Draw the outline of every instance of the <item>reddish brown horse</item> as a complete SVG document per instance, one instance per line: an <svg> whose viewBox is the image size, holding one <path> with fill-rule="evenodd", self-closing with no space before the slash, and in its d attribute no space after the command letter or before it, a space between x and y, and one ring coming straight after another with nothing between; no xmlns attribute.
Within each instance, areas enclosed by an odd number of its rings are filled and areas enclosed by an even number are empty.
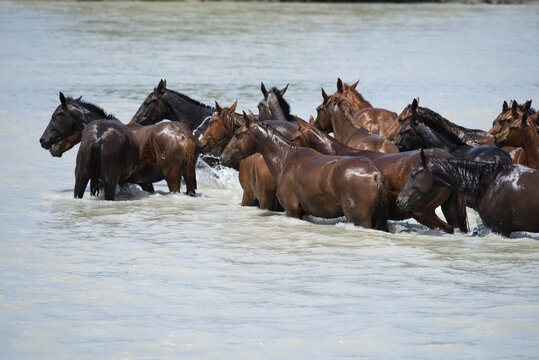
<svg viewBox="0 0 539 360"><path fill-rule="evenodd" d="M239 180L243 189L242 206L258 206L262 209L277 211L283 211L283 210L276 196L276 183L265 162L263 156L259 153L254 153L241 161L239 173Z"/></svg>
<svg viewBox="0 0 539 360"><path fill-rule="evenodd" d="M537 120L539 113L534 110L531 106L532 100L528 100L523 104L519 105L516 100L512 100L509 105L505 100L502 106L502 111L496 118L493 122L493 127L487 132L494 136L499 135L507 130L510 125L514 122L518 121L521 115L525 113L528 115L530 121L536 128L539 132L539 124Z"/></svg>
<svg viewBox="0 0 539 360"><path fill-rule="evenodd" d="M89 180L91 195L97 196L99 192L99 181L103 183L106 200L114 200L116 186L120 183L126 181L134 172L137 165L139 150L138 142L132 132L118 120L96 120L87 125L82 132L81 143L77 154L75 176L74 198L82 198Z"/></svg>
<svg viewBox="0 0 539 360"><path fill-rule="evenodd" d="M300 131L293 136L294 140L298 145L309 147L324 154L334 155L362 156L370 159L381 170L385 177L388 190L388 219L400 220L412 217L420 223L433 229L438 229L449 233L453 232L454 227L458 227L463 232L468 232L465 206L462 198L447 189L437 189L424 198L408 211L403 211L396 206L396 199L410 174L420 160L420 151L411 151L393 154L384 154L376 152L359 150L348 147L316 128L304 122L298 121ZM441 149L433 149L428 152L439 158L452 158L449 153ZM435 209L440 205L449 224L443 221L435 213Z"/></svg>
<svg viewBox="0 0 539 360"><path fill-rule="evenodd" d="M522 231L539 232L539 223L538 219L539 209L539 171L521 165L492 163L484 163L453 159L435 159L425 155L421 151L421 162L411 175L397 199L397 204L405 210L411 209L417 201L434 189L448 186L465 195L468 201L479 214L484 224L495 232L508 236L514 231Z"/></svg>
<svg viewBox="0 0 539 360"><path fill-rule="evenodd" d="M364 150L369 150L387 153L394 153L398 152L398 148L385 138L375 134L371 134L368 130L358 127L354 123L354 118L352 110L348 101L345 96L339 95L327 96L322 88L323 103L317 107L317 116L313 125L325 132L333 132L337 140L353 148Z"/></svg>
<svg viewBox="0 0 539 360"><path fill-rule="evenodd" d="M235 132L243 123L243 119L238 115L235 112L237 104L237 100L231 107L221 107L217 102L215 102L217 113L209 119L209 124L200 141L200 147L203 152L208 152L212 150L217 146L224 148L230 140Z"/></svg>
<svg viewBox="0 0 539 360"><path fill-rule="evenodd" d="M171 192L179 192L181 177L184 177L187 188L187 194L194 195L196 187L196 179L195 168L198 152L198 146L190 130L184 124L167 122L149 126L145 126L132 122L126 126L134 133L140 148L140 156L137 169L127 181L139 184L144 190L153 192L153 182L165 179ZM78 99L66 98L60 93L61 104L52 115L51 120L40 141L44 148L50 148L53 156L59 156L77 143L82 129L96 119L116 119L97 106Z"/></svg>
<svg viewBox="0 0 539 360"><path fill-rule="evenodd" d="M298 147L294 144L289 142L269 127L261 123L256 123L244 113L247 130L256 140L257 148L262 155L277 183L277 197L284 208L287 216L299 218L307 214L325 218L336 218L344 215L349 221L366 228L373 228L387 231L386 200L386 187L383 175L369 160L359 157L348 157L323 155L311 149Z"/></svg>
<svg viewBox="0 0 539 360"><path fill-rule="evenodd" d="M507 127L506 131L504 131L495 136L495 141L496 145L501 146L510 144L521 147L525 150L528 166L535 169L539 169L539 136L536 128L533 123L528 118L527 113L523 113L518 121L515 121Z"/></svg>
<svg viewBox="0 0 539 360"><path fill-rule="evenodd" d="M355 89L359 81L351 85L342 82L340 78L337 79L337 92L333 95L343 95L350 103L350 107L354 117L354 124L358 127L366 129L371 133L379 135L384 137L387 131L398 117L397 113L385 109L375 108Z"/></svg>

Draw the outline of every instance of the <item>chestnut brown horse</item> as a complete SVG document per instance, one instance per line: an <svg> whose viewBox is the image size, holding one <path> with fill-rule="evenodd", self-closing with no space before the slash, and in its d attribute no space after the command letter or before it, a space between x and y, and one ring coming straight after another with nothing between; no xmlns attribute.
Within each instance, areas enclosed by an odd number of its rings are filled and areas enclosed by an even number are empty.
<svg viewBox="0 0 539 360"><path fill-rule="evenodd" d="M242 206L257 206L263 209L275 211L284 211L276 196L276 183L265 162L263 156L259 153L254 153L241 161L239 173L239 180L243 190Z"/></svg>
<svg viewBox="0 0 539 360"><path fill-rule="evenodd" d="M200 147L203 152L209 152L217 146L224 148L230 140L237 129L244 123L243 120L235 111L237 104L237 100L231 107L221 107L216 100L215 105L217 113L209 119L209 124L200 141Z"/></svg>
<svg viewBox="0 0 539 360"><path fill-rule="evenodd" d="M404 211L396 206L396 199L410 174L420 160L420 154L418 150L392 154L385 154L370 151L353 149L341 143L313 126L304 122L298 122L300 130L293 138L298 145L311 148L323 154L332 155L362 156L371 159L375 166L381 170L385 177L388 190L388 219L401 220L412 217L420 223L430 228L452 233L455 226L463 232L468 232L465 204L462 197L447 189L437 189L424 198L408 211ZM429 153L438 158L453 158L448 152L442 149L430 149ZM436 215L435 210L440 205L448 223L444 222Z"/></svg>
<svg viewBox="0 0 539 360"><path fill-rule="evenodd" d="M185 180L187 188L187 194L195 196L196 180L195 168L198 152L198 146L190 130L185 124L167 122L148 126L132 123L126 125L134 134L140 147L140 156L137 169L127 181L140 185L144 190L154 192L152 183L165 179L171 192L179 192L181 177ZM59 156L77 143L80 138L78 133L95 119L116 119L111 115L106 114L102 108L78 99L67 98L60 92L61 104L52 115L51 120L40 141L43 147L50 147L52 155Z"/></svg>
<svg viewBox="0 0 539 360"><path fill-rule="evenodd" d="M421 151L421 162L410 176L397 200L397 204L405 210L411 209L424 195L439 187L449 187L465 195L467 200L478 213L484 224L495 232L508 236L514 231L522 231L539 232L539 223L538 219L539 209L539 171L521 165L477 162L454 159L436 159L425 155Z"/></svg>
<svg viewBox="0 0 539 360"><path fill-rule="evenodd" d="M337 90L334 95L343 95L350 103L350 107L354 117L354 123L356 127L367 129L370 133L379 135L385 137L385 134L397 118L399 114L388 110L379 108L375 108L355 89L359 81L351 85L342 82L340 78L337 79Z"/></svg>
<svg viewBox="0 0 539 360"><path fill-rule="evenodd" d="M298 147L294 144L289 142L268 126L258 122L244 114L247 131L254 136L256 144L277 184L277 197L284 208L287 216L298 218L308 214L324 218L334 218L344 216L355 225L387 231L387 202L385 181L381 172L367 159L359 157L333 156L323 155L311 149Z"/></svg>
<svg viewBox="0 0 539 360"><path fill-rule="evenodd" d="M91 195L99 196L99 183L102 182L106 200L114 200L116 187L119 183L124 182L132 175L136 168L138 162L139 150L138 142L132 132L118 120L95 120L85 127L82 132L81 141L76 160L74 198L82 198L89 180Z"/></svg>
<svg viewBox="0 0 539 360"><path fill-rule="evenodd" d="M387 153L394 153L398 152L398 148L385 138L375 134L371 134L367 129L359 128L354 124L354 116L348 100L344 96L340 95L327 96L322 88L323 103L317 107L317 116L314 122L314 126L326 132L333 132L337 140L353 148L364 150L369 150Z"/></svg>
<svg viewBox="0 0 539 360"><path fill-rule="evenodd" d="M539 136L536 128L533 123L528 118L527 113L523 113L518 121L514 121L507 127L506 131L503 131L494 137L496 145L501 146L510 144L521 147L525 150L528 166L535 169L539 169Z"/></svg>
<svg viewBox="0 0 539 360"><path fill-rule="evenodd" d="M235 169L239 169L239 166L242 160L256 152L256 145L254 137L247 133L245 125L242 125L235 133L233 138L229 142L223 151L221 157L221 161L224 165ZM279 132L285 139L291 139L292 135L297 132L297 124L288 121L280 120L268 120L261 122L264 124Z"/></svg>
<svg viewBox="0 0 539 360"><path fill-rule="evenodd" d="M470 130L456 125L444 118L439 114L427 108L419 107L417 99L414 99L411 105L404 109L396 122L404 124L394 141L400 151L416 150L422 148L444 148L457 158L473 161L486 161L510 164L512 161L508 152L496 146L484 145L476 146L470 145L461 139L458 134L462 132L469 142L480 143L486 136L491 137L489 133L479 130Z"/></svg>
<svg viewBox="0 0 539 360"><path fill-rule="evenodd" d="M494 136L499 135L506 131L510 125L514 122L518 121L520 116L525 113L528 115L528 119L536 128L539 132L539 123L537 123L537 119L539 115L539 112L536 112L531 106L532 100L528 100L523 104L519 105L516 100L512 100L509 105L505 100L502 106L502 111L496 118L493 122L493 127L487 132Z"/></svg>

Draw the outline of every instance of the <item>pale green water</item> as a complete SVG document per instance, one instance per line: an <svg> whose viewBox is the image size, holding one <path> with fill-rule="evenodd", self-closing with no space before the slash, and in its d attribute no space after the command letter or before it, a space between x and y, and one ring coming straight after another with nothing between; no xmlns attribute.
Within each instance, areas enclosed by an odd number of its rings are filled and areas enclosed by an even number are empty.
<svg viewBox="0 0 539 360"><path fill-rule="evenodd" d="M84 200L72 200L75 149L57 160L40 148L38 140L58 102L58 91L95 103L127 122L161 77L168 79L168 86L206 103L228 106L239 98L239 109L257 109L260 81L279 88L290 82L286 95L293 112L306 119L321 102L320 87L333 92L338 75L348 83L361 79L358 89L372 104L399 112L414 98L458 124L487 130L506 99L539 101L539 6L249 4L237 3L150 3L0 2L0 121L2 125L0 160L0 358L4 359L178 359L202 359L485 358L537 358L539 327L539 236L515 233L510 240L490 234L482 237L440 235L409 222L390 223L391 234L365 230L335 221L297 221L278 214L239 206L241 192L235 171L198 169L199 198L165 194L165 184L158 184L159 194L150 196L134 188L120 196L120 201L109 203L85 196ZM470 223L475 227L476 215L470 212Z"/></svg>

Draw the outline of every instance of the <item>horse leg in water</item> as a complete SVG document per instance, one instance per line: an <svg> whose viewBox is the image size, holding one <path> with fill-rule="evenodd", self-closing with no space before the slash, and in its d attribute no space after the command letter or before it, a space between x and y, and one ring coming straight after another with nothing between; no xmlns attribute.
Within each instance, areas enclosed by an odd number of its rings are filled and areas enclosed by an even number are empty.
<svg viewBox="0 0 539 360"><path fill-rule="evenodd" d="M116 184L117 185L119 180L119 176L118 175L115 175L111 176L105 176L104 182L104 186L105 200L108 200L113 201L115 197Z"/></svg>
<svg viewBox="0 0 539 360"><path fill-rule="evenodd" d="M442 211L448 223L454 228L459 228L462 233L465 233L469 231L467 221L465 198L461 195L455 192L452 192L451 196L441 205Z"/></svg>
<svg viewBox="0 0 539 360"><path fill-rule="evenodd" d="M74 198L83 198L84 193L88 183L90 180L89 168L90 166L88 157L86 152L79 149L76 161L75 177Z"/></svg>
<svg viewBox="0 0 539 360"><path fill-rule="evenodd" d="M183 175L186 185L186 194L190 196L195 196L196 192L195 191L197 187L196 172L196 167L197 157L196 154L193 158L186 158L184 168Z"/></svg>
<svg viewBox="0 0 539 360"><path fill-rule="evenodd" d="M251 156L241 161L239 171L239 180L243 190L243 194L241 206L257 206L257 200L252 188L251 181L251 172L253 161L252 155Z"/></svg>
<svg viewBox="0 0 539 360"><path fill-rule="evenodd" d="M440 204L444 196L448 196L443 192L432 192L426 196L416 203L411 211L412 216L420 223L432 229L438 229L448 233L453 233L454 231L453 227L439 218L435 212L436 207Z"/></svg>
<svg viewBox="0 0 539 360"><path fill-rule="evenodd" d="M138 185L140 186L142 190L150 193L154 193L155 191L152 183L139 183Z"/></svg>
<svg viewBox="0 0 539 360"><path fill-rule="evenodd" d="M363 206L363 204L356 204L347 196L341 199L343 212L346 218L355 225L358 226L369 229L372 228L372 218L375 210L368 206Z"/></svg>

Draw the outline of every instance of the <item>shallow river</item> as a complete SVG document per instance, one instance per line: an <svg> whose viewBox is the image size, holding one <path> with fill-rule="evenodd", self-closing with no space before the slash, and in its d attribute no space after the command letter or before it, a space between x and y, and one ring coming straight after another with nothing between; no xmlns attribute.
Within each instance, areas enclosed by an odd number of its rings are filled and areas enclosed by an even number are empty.
<svg viewBox="0 0 539 360"><path fill-rule="evenodd" d="M58 103L58 91L97 104L127 122L160 78L167 78L168 86L212 106L215 100L228 107L239 98L238 110L257 109L261 80L269 87L290 85L285 96L295 114L307 118L321 102L320 86L333 93L337 76L350 83L361 79L358 89L372 104L399 112L414 98L452 121L468 127L488 129L506 99L539 101L539 6L266 4L262 3L152 3L0 2L0 165L0 359L272 359L417 358L454 359L537 358L539 345L539 234L514 233L509 240L477 226L477 215L469 210L470 226L477 234L444 235L408 221L390 223L391 233L368 231L337 220L308 218L304 221L286 218L283 214L240 207L241 191L235 170L198 168L198 196L169 195L164 181L156 185L157 193L150 196L134 186L119 194L119 201L108 202L85 195L84 200L73 200L75 148L58 160L40 147L38 140Z"/></svg>

